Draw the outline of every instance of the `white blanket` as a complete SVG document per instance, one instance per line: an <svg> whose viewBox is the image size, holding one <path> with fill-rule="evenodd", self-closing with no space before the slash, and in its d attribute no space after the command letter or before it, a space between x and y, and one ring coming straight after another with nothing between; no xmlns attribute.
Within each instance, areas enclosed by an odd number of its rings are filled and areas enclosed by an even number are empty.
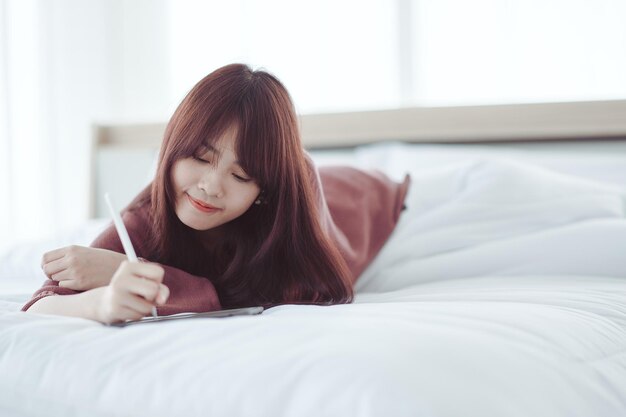
<svg viewBox="0 0 626 417"><path fill-rule="evenodd" d="M249 416L478 416L483 417L626 416L626 226L623 189L515 163L475 161L414 174L406 210L390 240L358 281L356 303L329 307L285 305L268 310L259 316L192 320L110 328L85 320L16 312L24 296L3 297L0 303L0 415L31 416Z"/></svg>

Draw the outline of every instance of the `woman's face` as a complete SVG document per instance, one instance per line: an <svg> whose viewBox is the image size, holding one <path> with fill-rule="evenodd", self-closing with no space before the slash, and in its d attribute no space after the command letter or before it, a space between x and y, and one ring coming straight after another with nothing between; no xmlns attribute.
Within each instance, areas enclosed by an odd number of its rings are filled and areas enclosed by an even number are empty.
<svg viewBox="0 0 626 417"><path fill-rule="evenodd" d="M174 163L172 170L172 179L176 197L176 203L175 212L182 223L196 230L209 230L224 224L238 217L247 211L260 193L260 188L256 183L242 168L237 162L237 156L234 151L236 132L236 128L231 127L215 142L214 147L204 144L193 157L180 159Z"/></svg>

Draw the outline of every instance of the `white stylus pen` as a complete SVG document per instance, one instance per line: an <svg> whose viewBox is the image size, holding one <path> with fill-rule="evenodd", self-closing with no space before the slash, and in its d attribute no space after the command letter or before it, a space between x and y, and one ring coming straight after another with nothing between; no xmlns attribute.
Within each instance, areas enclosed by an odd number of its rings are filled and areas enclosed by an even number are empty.
<svg viewBox="0 0 626 417"><path fill-rule="evenodd" d="M122 245L127 256L130 262L134 262L138 261L137 257L126 228L121 218L119 213L114 209L114 206L110 198L109 193L105 193L104 197L110 211L116 229L121 241ZM152 308L152 316L157 318L157 311L155 305Z"/></svg>

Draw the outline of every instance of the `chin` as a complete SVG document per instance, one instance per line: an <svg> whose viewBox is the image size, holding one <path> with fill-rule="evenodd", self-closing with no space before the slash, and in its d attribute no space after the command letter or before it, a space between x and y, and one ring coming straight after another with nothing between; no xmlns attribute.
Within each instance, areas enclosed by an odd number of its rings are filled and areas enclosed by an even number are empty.
<svg viewBox="0 0 626 417"><path fill-rule="evenodd" d="M190 228L196 230L196 231L200 231L207 230L204 228L195 226L195 225L187 223L183 223L186 225Z"/></svg>
<svg viewBox="0 0 626 417"><path fill-rule="evenodd" d="M214 228L218 226L208 225L202 225L197 223L199 222L195 221L191 221L185 220L179 218L183 224L184 224L188 227L197 231L206 231Z"/></svg>
<svg viewBox="0 0 626 417"><path fill-rule="evenodd" d="M187 221L185 222L184 222L187 226L195 230L200 231L208 230L209 229L213 227L206 225L204 225L196 221Z"/></svg>
<svg viewBox="0 0 626 417"><path fill-rule="evenodd" d="M187 216L176 213L176 216L181 223L190 228L198 231L205 230L203 227L199 227L197 222L192 219L188 218L191 216Z"/></svg>

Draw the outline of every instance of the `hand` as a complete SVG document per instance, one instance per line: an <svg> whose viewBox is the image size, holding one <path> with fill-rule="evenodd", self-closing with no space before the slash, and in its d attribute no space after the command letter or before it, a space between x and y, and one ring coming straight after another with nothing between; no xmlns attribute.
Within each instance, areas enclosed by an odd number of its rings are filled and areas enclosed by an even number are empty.
<svg viewBox="0 0 626 417"><path fill-rule="evenodd" d="M109 284L113 275L122 262L127 259L125 255L110 250L72 245L45 253L42 258L41 267L48 278L58 282L59 286L79 291L83 291L105 286Z"/></svg>
<svg viewBox="0 0 626 417"><path fill-rule="evenodd" d="M103 288L99 288L94 291L102 291L99 301L96 305L96 316L98 321L109 323L128 320L137 320L150 314L153 306L164 304L169 296L169 288L162 283L164 270L159 264L123 261L115 273L109 285Z"/></svg>

